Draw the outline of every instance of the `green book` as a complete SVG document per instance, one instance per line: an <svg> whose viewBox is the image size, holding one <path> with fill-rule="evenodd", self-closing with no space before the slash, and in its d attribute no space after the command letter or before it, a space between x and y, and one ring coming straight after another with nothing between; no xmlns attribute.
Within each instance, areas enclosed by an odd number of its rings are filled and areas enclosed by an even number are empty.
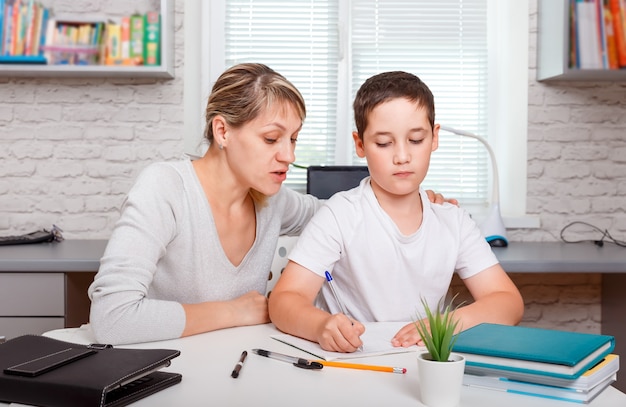
<svg viewBox="0 0 626 407"><path fill-rule="evenodd" d="M144 17L145 18L144 25L145 29L143 55L144 61L144 65L151 66L156 66L160 65L160 46L161 48L160 39L161 35L160 34L161 30L160 23L160 14L157 12L147 12Z"/></svg>
<svg viewBox="0 0 626 407"><path fill-rule="evenodd" d="M132 62L139 65L143 62L144 46L144 36L145 32L144 27L144 16L136 14L131 16L130 17L130 40L129 57L134 61Z"/></svg>
<svg viewBox="0 0 626 407"><path fill-rule="evenodd" d="M614 349L615 341L613 336L550 329L483 323L458 334L452 351L466 357L466 366L479 367L526 373L530 373L572 379L579 377L587 370L600 361Z"/></svg>

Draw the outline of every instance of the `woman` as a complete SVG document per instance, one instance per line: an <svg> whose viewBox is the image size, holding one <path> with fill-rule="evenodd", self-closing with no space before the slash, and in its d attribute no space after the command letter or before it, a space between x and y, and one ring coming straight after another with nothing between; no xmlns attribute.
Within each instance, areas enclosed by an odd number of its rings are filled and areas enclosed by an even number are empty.
<svg viewBox="0 0 626 407"><path fill-rule="evenodd" d="M102 343L118 344L171 339L228 327L269 323L265 286L279 235L298 235L321 203L314 197L297 193L282 185L290 164L295 160L295 145L306 114L305 103L299 91L280 74L261 64L239 64L225 71L215 83L206 108L206 136L210 145L205 155L197 160L151 164L142 172L125 200L120 218L113 230L96 276L88 292L92 302L90 320L96 339Z"/></svg>

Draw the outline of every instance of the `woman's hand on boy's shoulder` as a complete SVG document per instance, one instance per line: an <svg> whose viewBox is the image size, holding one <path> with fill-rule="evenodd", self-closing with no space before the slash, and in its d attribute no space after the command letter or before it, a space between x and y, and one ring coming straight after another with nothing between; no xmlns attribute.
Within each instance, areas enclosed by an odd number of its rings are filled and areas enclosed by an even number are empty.
<svg viewBox="0 0 626 407"><path fill-rule="evenodd" d="M431 190L426 190L427 195L431 203L439 204L443 204L445 202L458 206L458 200L453 198L450 198L446 199L441 193L437 193Z"/></svg>

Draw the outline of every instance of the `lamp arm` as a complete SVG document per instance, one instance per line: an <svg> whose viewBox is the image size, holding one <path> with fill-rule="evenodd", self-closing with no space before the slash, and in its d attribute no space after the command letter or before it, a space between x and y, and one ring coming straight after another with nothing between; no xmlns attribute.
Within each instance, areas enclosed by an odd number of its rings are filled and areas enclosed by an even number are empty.
<svg viewBox="0 0 626 407"><path fill-rule="evenodd" d="M483 144L486 148L489 154L492 165L493 175L493 183L492 204L499 205L499 181L497 164L494 152L493 151L487 140L482 137L472 133L465 131L452 128L444 125L440 125L440 129L457 135L462 136L473 138L477 140Z"/></svg>

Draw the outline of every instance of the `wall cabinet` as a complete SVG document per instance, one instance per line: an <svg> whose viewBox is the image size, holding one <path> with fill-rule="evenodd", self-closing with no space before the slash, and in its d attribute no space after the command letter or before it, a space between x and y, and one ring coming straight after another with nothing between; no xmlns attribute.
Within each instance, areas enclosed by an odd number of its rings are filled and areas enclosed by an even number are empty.
<svg viewBox="0 0 626 407"><path fill-rule="evenodd" d="M49 65L27 64L0 64L0 76L5 77L102 77L148 78L174 78L174 53L173 49L174 21L174 7L173 0L160 0L161 26L161 66L118 66L96 65Z"/></svg>
<svg viewBox="0 0 626 407"><path fill-rule="evenodd" d="M611 70L605 69L573 69L569 67L570 0L538 0L538 17L537 58L537 81L560 80L597 81L626 81L626 69Z"/></svg>

